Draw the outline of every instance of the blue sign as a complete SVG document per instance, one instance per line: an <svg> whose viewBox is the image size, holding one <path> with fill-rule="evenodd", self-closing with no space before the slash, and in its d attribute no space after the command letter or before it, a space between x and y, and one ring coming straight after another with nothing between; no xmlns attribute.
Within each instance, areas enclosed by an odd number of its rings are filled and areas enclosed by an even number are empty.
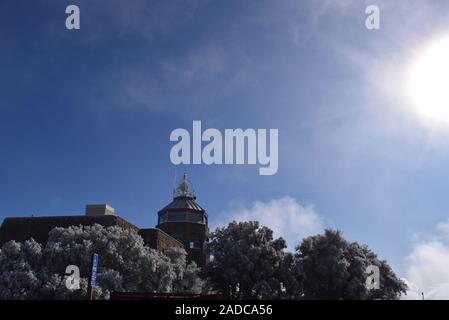
<svg viewBox="0 0 449 320"><path fill-rule="evenodd" d="M97 270L99 259L99 258L98 254L94 253L93 255L92 264L91 282L91 285L94 286L96 285L96 280Z"/></svg>

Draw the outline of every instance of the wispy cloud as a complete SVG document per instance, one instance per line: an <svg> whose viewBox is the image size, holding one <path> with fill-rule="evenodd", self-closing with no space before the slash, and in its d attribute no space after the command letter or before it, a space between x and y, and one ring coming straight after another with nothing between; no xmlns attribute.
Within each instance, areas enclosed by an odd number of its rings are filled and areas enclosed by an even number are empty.
<svg viewBox="0 0 449 320"><path fill-rule="evenodd" d="M116 65L104 74L100 75L99 90L106 90L112 93L99 95L106 100L97 104L110 107L127 108L137 107L146 109L150 111L179 112L180 108L184 109L182 113L191 115L198 111L213 108L217 100L233 93L241 88L250 86L251 77L246 71L245 65L250 63L244 56L218 46L208 45L187 49L183 55L178 57L169 57L162 59L153 65L141 65L133 63L129 65L124 69ZM183 106L179 105L179 96L184 97Z"/></svg>
<svg viewBox="0 0 449 320"><path fill-rule="evenodd" d="M81 30L90 30L82 36L84 37L71 38L80 44L89 45L102 45L111 38L119 39L127 36L140 37L142 40L153 41L159 36L166 36L178 30L195 18L197 11L202 5L206 4L210 0L198 0L188 1L176 0L168 2L164 1L129 0L125 2L120 0L97 1L83 0L79 0L77 3L81 10ZM52 27L48 31L52 37L66 37L67 33L61 28L56 28ZM50 0L44 0L49 8L55 3Z"/></svg>

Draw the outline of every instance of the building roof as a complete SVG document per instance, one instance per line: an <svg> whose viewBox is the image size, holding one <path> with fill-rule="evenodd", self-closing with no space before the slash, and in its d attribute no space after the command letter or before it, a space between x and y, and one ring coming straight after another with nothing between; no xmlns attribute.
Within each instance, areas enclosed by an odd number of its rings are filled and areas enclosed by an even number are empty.
<svg viewBox="0 0 449 320"><path fill-rule="evenodd" d="M200 212L204 213L205 211L195 200L194 198L186 197L177 197L173 199L173 201L159 211L159 213L165 212L168 211L172 211L187 210Z"/></svg>
<svg viewBox="0 0 449 320"><path fill-rule="evenodd" d="M122 218L113 215L93 216L82 215L80 216L60 216L38 217L15 217L5 218L0 228L0 244L4 243L10 240L15 240L21 242L32 238L40 243L46 243L48 239L48 233L55 227L66 227L83 225L84 226L98 224L106 227L109 226L119 226L126 229L138 231L140 229Z"/></svg>

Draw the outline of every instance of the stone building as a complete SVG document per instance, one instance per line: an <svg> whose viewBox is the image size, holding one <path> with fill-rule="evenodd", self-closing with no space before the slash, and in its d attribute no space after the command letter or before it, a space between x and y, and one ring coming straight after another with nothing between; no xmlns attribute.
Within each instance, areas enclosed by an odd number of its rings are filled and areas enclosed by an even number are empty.
<svg viewBox="0 0 449 320"><path fill-rule="evenodd" d="M180 185L176 188L173 201L158 213L158 222L156 228L140 228L117 215L112 207L106 204L87 205L84 215L51 216L33 217L11 217L5 218L0 228L0 245L10 240L24 241L32 238L41 244L45 244L48 239L48 234L54 227L85 226L99 224L105 227L112 226L118 226L125 229L136 231L144 240L145 244L152 248L163 251L173 247L183 248L188 252L187 261L195 261L199 266L203 266L208 260L204 251L204 243L208 240L207 213L196 203L191 186L185 175Z"/></svg>

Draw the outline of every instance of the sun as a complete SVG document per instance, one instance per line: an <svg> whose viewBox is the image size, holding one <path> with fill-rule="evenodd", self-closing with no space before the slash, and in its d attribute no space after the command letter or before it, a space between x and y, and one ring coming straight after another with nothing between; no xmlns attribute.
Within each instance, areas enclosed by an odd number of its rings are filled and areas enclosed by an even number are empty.
<svg viewBox="0 0 449 320"><path fill-rule="evenodd" d="M408 84L408 91L412 101L416 114L423 120L434 125L449 127L449 37L437 40L421 52L412 66Z"/></svg>

